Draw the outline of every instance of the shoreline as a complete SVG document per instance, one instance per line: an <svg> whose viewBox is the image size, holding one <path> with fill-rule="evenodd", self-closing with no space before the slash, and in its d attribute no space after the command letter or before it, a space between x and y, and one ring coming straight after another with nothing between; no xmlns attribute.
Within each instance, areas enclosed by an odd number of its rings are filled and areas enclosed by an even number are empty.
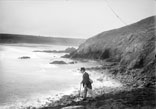
<svg viewBox="0 0 156 109"><path fill-rule="evenodd" d="M68 105L72 103L73 102L79 102L83 99L80 97L79 96L79 89L73 88L75 89L71 91L71 92L67 94L68 93L64 93L60 95L59 93L55 95L61 96L56 100L56 98L54 101L53 96L49 96L47 99L47 100L48 101L43 104L37 107L31 106L32 105L25 107L21 108L24 109L22 108L27 109L43 109L50 106L51 107L56 107L60 105L60 106L64 105ZM110 93L116 91L114 92L122 90L122 87L112 87L104 86L105 84L104 85L103 82L107 82L111 81L112 82L110 77L106 77L109 76L106 74L108 74L107 72L101 73L102 69L100 68L88 67L90 68L86 68L87 70L91 75L91 76L95 75L98 76L94 78L90 77L95 80L93 84L95 85L100 83L103 84L103 86L102 85L97 86L95 87L93 86L94 90L92 91L97 95L95 96L99 96L105 93ZM104 74L106 78L102 81L101 81L98 79L103 78ZM81 94L82 96L82 91L83 89L81 85L81 87ZM95 74L93 73L98 72ZM99 83L97 83L98 81Z"/></svg>
<svg viewBox="0 0 156 109"><path fill-rule="evenodd" d="M86 68L88 72L92 73L96 72L97 70L97 75L101 76L99 77L101 78L96 78L97 80L93 84L95 85L99 83L95 83L97 82L101 82L103 85L102 85L98 87L94 87L93 85L94 90L93 88L93 92L96 96L97 97L98 97L104 94L114 93L119 92L124 90L123 87L124 86L114 86L116 87L108 86L104 86L105 84L102 83L109 81L110 81L112 80L110 79L115 80L113 79L107 75L109 73L107 72L102 73L100 72L104 70L102 70L103 68L101 67L89 67L91 68ZM79 93L77 90L77 93L71 93L70 95L66 95L62 96L59 100L55 101L53 101L49 104L46 105L48 106L41 107L38 109L46 109L49 108L47 109L51 108L49 109L53 108L51 109L58 107L60 108L61 107L72 104L74 102L81 102L82 98L83 97L79 97ZM108 78L106 78L101 81L99 81L101 80L99 79L105 77L104 76ZM81 94L82 96L82 92L83 88L81 88ZM92 72L93 70L94 72ZM115 82L114 80L113 82Z"/></svg>
<svg viewBox="0 0 156 109"><path fill-rule="evenodd" d="M50 96L50 93L48 97L47 95L48 95L47 93L44 97L43 95L42 95L40 100L40 96L38 97L39 99L33 99L32 103L28 101L29 102L25 102L25 100L18 100L16 104L15 102L15 106L14 104L8 104L6 107L16 108L18 107L20 109L20 108L23 109L27 109L32 108L36 109L41 108L41 106L47 107L49 105L53 105L50 103L53 103L58 100L53 100L53 97L56 97L54 93L54 96ZM67 97L71 97L72 94L73 97L77 97L79 92L79 90L79 87L74 87L72 91L71 91L69 95L69 93L65 93L60 95L59 91L58 94L56 94L59 99L66 97L67 99ZM91 71L96 70L90 66L87 67L92 69L91 70L87 70L88 72L93 73L95 73ZM88 63L88 62L90 63L89 59L88 61L84 61L84 63ZM38 102L42 103L41 104L41 105L38 106ZM22 105L23 102L26 103ZM43 101L47 101L47 105L46 102ZM44 99L44 100L42 99L43 97ZM7 109L5 107L3 108ZM98 75L97 73L96 75ZM103 75L102 73L101 75ZM76 88L77 88L78 88L77 90ZM100 72L99 73L100 75ZM58 97L59 96L61 97Z"/></svg>
<svg viewBox="0 0 156 109"><path fill-rule="evenodd" d="M135 90L135 89L128 91L121 91L114 93L112 93L104 94L98 97L93 101L89 101L85 102L84 101L74 102L71 103L66 105L60 105L52 107L52 106L41 108L39 109L155 109L156 105L155 104L155 95L156 95L154 91L156 90L152 88L140 88ZM77 106L81 107L79 108L73 108Z"/></svg>

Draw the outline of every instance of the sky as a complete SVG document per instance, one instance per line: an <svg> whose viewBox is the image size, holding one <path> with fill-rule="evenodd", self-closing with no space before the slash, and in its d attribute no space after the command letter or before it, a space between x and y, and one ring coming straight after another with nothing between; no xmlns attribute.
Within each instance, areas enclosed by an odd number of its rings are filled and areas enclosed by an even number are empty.
<svg viewBox="0 0 156 109"><path fill-rule="evenodd" d="M93 36L101 32L121 27L136 22L140 20L156 14L156 0L0 0L0 33L22 34L35 35L45 36L58 37L83 38L88 38ZM115 11L116 15L112 12Z"/></svg>

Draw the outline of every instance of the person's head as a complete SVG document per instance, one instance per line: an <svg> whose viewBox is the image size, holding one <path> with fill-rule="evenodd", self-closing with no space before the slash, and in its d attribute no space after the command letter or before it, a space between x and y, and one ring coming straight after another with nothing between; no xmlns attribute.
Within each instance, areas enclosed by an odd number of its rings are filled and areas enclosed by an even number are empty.
<svg viewBox="0 0 156 109"><path fill-rule="evenodd" d="M83 67L82 66L80 70L82 74L83 73L85 72L85 68Z"/></svg>

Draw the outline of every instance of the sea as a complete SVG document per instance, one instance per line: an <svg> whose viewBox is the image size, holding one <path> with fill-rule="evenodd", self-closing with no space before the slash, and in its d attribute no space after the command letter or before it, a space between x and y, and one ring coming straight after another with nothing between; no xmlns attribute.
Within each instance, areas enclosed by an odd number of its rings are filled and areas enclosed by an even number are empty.
<svg viewBox="0 0 156 109"><path fill-rule="evenodd" d="M72 47L70 46L51 45L43 44L29 44L19 43L17 44L0 44L0 109L18 109L27 107L31 106L36 107L40 107L46 104L51 100L48 99L56 100L60 98L61 96L75 92L79 90L80 83L82 79L82 75L80 72L80 68L83 67L94 67L99 65L100 66L98 62L92 61L78 61L77 63L73 64L50 64L50 62L57 61L63 61L67 63L69 63L75 61L75 60L64 58L61 57L68 53L56 53L36 52L33 51L37 50L55 50L59 51L60 50L64 50L69 47ZM27 56L31 58L29 59L21 59L19 58L23 56ZM71 46L76 48L78 47L76 46Z"/></svg>

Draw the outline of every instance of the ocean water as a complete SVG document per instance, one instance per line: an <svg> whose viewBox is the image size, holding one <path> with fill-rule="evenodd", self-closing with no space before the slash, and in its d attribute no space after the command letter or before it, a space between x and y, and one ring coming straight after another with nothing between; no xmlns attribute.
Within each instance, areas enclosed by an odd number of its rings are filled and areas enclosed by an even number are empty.
<svg viewBox="0 0 156 109"><path fill-rule="evenodd" d="M69 47L67 46L46 45L38 44L2 44L4 45L0 45L0 108L8 109L18 108L22 106L24 107L31 106L40 107L38 106L44 105L49 97L55 99L59 98L59 96L64 94L68 94L75 90L78 90L80 82L82 78L82 76L79 71L80 67L91 67L99 65L97 63L93 61L87 62L79 62L75 64L68 64L62 65L48 64L51 62L57 60L62 60L68 63L68 62L72 62L73 60L61 58L61 56L65 55L65 53L53 53L35 52L32 51L36 50L63 50ZM32 58L28 59L20 59L18 58L23 56L29 56Z"/></svg>

